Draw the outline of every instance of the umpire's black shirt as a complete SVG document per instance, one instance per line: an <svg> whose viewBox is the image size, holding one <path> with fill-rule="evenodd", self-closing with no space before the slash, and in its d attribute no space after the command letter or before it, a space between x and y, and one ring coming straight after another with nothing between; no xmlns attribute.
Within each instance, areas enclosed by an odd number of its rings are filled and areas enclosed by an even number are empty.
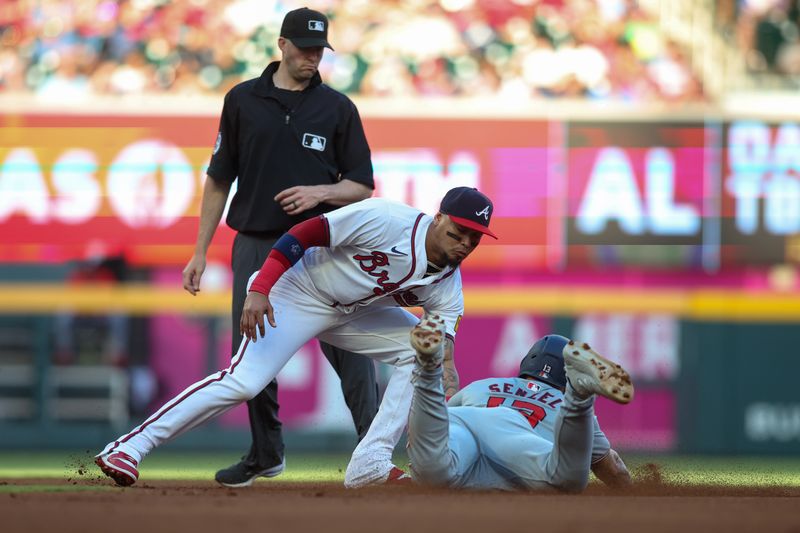
<svg viewBox="0 0 800 533"><path fill-rule="evenodd" d="M287 91L275 87L272 78L280 62L272 62L260 77L238 84L226 94L217 138L207 174L218 182L230 184L238 177L238 185L227 216L227 224L239 232L256 234L269 233L281 234L296 223L336 208L324 203L297 216L288 216L274 198L277 193L292 186L304 185L333 184L344 178L374 188L370 151L356 107L349 98L322 83L318 72L303 91Z"/></svg>

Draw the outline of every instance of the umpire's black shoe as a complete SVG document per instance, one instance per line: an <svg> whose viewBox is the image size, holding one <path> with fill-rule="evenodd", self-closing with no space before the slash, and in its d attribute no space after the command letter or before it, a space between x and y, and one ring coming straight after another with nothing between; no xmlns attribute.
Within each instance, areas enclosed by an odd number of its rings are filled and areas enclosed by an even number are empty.
<svg viewBox="0 0 800 533"><path fill-rule="evenodd" d="M249 487L257 477L271 478L279 475L285 470L285 459L279 464L265 469L261 469L244 461L241 461L227 468L218 471L215 476L215 480L222 485L231 488Z"/></svg>

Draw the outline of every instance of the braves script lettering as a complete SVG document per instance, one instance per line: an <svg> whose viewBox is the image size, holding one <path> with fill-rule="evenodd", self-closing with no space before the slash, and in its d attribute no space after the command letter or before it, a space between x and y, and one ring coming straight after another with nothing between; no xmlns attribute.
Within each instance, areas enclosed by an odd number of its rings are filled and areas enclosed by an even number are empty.
<svg viewBox="0 0 800 533"><path fill-rule="evenodd" d="M407 288L405 291L399 292L393 294L394 299L400 306L407 307L413 307L421 305L423 303L413 291Z"/></svg>
<svg viewBox="0 0 800 533"><path fill-rule="evenodd" d="M406 302L406 305L411 306L420 305L421 301L417 295L411 290L404 290L400 295L402 299Z"/></svg>
<svg viewBox="0 0 800 533"><path fill-rule="evenodd" d="M373 290L374 295L383 295L398 289L400 285L389 281L389 271L384 269L379 271L377 267L389 266L389 260L386 253L378 251L374 251L369 255L356 254L352 257L359 263L360 268L371 276L376 278L377 286Z"/></svg>

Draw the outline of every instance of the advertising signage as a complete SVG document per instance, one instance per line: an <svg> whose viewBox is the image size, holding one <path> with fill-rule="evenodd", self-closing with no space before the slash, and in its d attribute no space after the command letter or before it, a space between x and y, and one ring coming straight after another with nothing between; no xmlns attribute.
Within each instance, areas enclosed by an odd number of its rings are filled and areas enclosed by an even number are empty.
<svg viewBox="0 0 800 533"><path fill-rule="evenodd" d="M203 182L216 135L217 117L22 115L4 128L0 151L0 261L60 261L83 258L89 249L124 250L127 258L137 264L181 265L190 257L196 235ZM377 196L408 203L432 215L446 191L455 186L473 186L485 191L495 200L494 227L508 247L491 247L477 255L473 263L491 268L513 261L538 269L546 265L547 240L562 241L548 233L561 224L548 224L548 203L558 197L550 189L549 123L545 121L366 119L365 126L371 146ZM228 262L233 233L225 225L224 218L208 256Z"/></svg>
<svg viewBox="0 0 800 533"><path fill-rule="evenodd" d="M567 240L570 246L569 262L574 264L585 260L598 263L632 263L636 261L636 253L645 250L661 252L655 256L663 261L665 250L677 251L683 266L700 266L714 260L704 253L703 245L714 238L713 205L713 176L715 149L707 145L707 129L703 123L666 123L637 121L613 123L579 122L570 124L566 141L567 179Z"/></svg>
<svg viewBox="0 0 800 533"><path fill-rule="evenodd" d="M723 260L730 263L749 264L769 264L787 262L787 242L800 232L800 123L771 124L755 121L741 121L726 124L724 155L722 159L720 195L721 199L720 228Z"/></svg>
<svg viewBox="0 0 800 533"><path fill-rule="evenodd" d="M432 215L445 191L459 185L478 187L494 199L493 229L502 239L482 245L464 268L474 270L557 271L577 265L643 265L716 271L729 265L774 264L793 260L800 224L800 124L749 121L582 120L368 117L363 120L372 150L377 195L408 203ZM202 186L217 128L217 116L17 114L4 117L0 150L0 262L59 262L84 258L91 249L122 250L133 264L182 266L191 254L196 235ZM228 261L233 234L223 223L212 243L210 258Z"/></svg>

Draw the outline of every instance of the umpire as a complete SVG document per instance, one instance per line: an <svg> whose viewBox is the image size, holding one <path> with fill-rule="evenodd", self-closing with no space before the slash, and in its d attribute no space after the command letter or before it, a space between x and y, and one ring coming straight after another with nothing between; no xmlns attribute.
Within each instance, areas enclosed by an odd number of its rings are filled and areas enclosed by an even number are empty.
<svg viewBox="0 0 800 533"><path fill-rule="evenodd" d="M195 253L183 271L183 287L192 294L196 294L206 265L207 250L220 220L233 182L238 178L237 189L229 209L227 224L238 232L233 243L232 355L237 353L242 338L239 328L248 277L261 267L277 238L294 225L338 207L370 197L374 186L370 151L356 107L347 97L322 83L318 69L325 47L332 49L327 40L328 18L321 13L304 7L287 13L282 24L278 45L282 53L281 61L270 63L259 78L246 81L232 88L225 96L218 134L205 181ZM215 480L228 487L247 487L258 477L272 477L280 474L285 466L281 423L278 417L277 382L273 380L264 391L247 403L253 440L249 453L239 462L216 473ZM366 433L378 409L378 391L373 363L370 359L321 343L322 351L340 377L345 400L351 412L360 440Z"/></svg>

